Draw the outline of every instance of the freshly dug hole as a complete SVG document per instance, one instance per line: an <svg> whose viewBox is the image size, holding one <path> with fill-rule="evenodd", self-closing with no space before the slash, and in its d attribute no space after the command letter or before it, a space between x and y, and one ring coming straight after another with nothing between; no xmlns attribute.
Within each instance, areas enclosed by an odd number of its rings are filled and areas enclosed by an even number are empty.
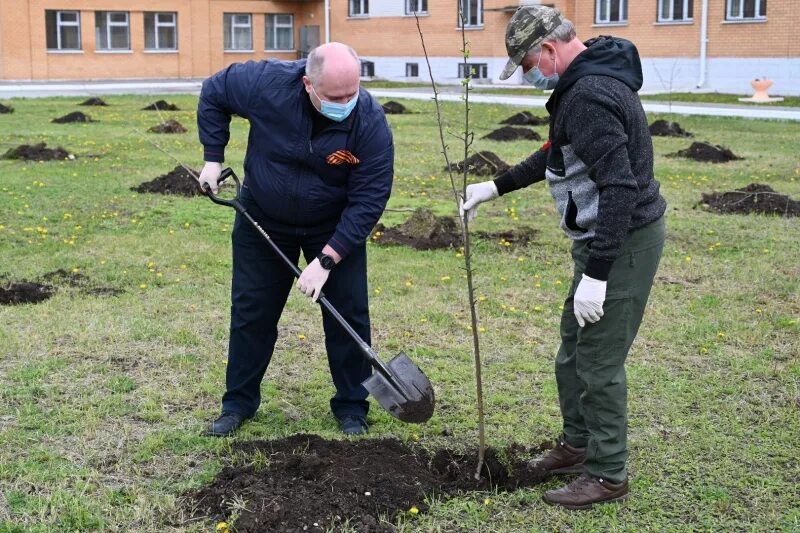
<svg viewBox="0 0 800 533"><path fill-rule="evenodd" d="M382 105L385 114L413 114L404 105L398 102L394 101L389 101Z"/></svg>
<svg viewBox="0 0 800 533"><path fill-rule="evenodd" d="M92 97L80 103L79 105L88 106L108 106L108 105L105 101L100 98L96 97Z"/></svg>
<svg viewBox="0 0 800 533"><path fill-rule="evenodd" d="M498 141L511 141L523 139L524 140L541 140L541 136L536 132L527 128L504 126L484 136L483 138Z"/></svg>
<svg viewBox="0 0 800 533"><path fill-rule="evenodd" d="M500 159L497 155L490 151L481 151L469 156L466 160L456 163L451 163L451 166L455 172L462 173L466 163L468 173L480 176L496 176L508 170L509 165ZM448 167L445 167L444 171L448 171Z"/></svg>
<svg viewBox="0 0 800 533"><path fill-rule="evenodd" d="M54 119L50 122L59 124L70 123L80 123L97 122L86 115L80 111L76 111L60 117Z"/></svg>
<svg viewBox="0 0 800 533"><path fill-rule="evenodd" d="M653 122L649 127L650 135L658 136L681 137L692 137L694 135L685 130L676 122L670 122L660 119Z"/></svg>
<svg viewBox="0 0 800 533"><path fill-rule="evenodd" d="M159 100L141 109L147 111L154 111L158 110L163 111L179 111L179 108L175 104L171 104L163 100Z"/></svg>
<svg viewBox="0 0 800 533"><path fill-rule="evenodd" d="M790 217L800 216L800 202L791 199L786 195L780 194L773 190L770 186L762 184L751 184L746 187L723 193L701 193L702 204L707 205L710 209L719 213L730 214L748 214L752 213Z"/></svg>
<svg viewBox="0 0 800 533"><path fill-rule="evenodd" d="M13 107L7 106L0 104L0 114L4 114L13 113L14 111Z"/></svg>
<svg viewBox="0 0 800 533"><path fill-rule="evenodd" d="M52 297L54 293L53 287L46 285L24 281L12 281L0 285L0 305L15 305L29 303L38 303Z"/></svg>
<svg viewBox="0 0 800 533"><path fill-rule="evenodd" d="M183 133L187 132L187 129L175 119L170 119L148 129L148 131L155 133L172 134L179 133Z"/></svg>
<svg viewBox="0 0 800 533"><path fill-rule="evenodd" d="M690 147L672 154L668 154L669 157L683 157L702 162L721 163L731 161L744 159L735 155L732 151L725 147L704 142L693 142Z"/></svg>
<svg viewBox="0 0 800 533"><path fill-rule="evenodd" d="M134 192L146 193L175 194L190 197L201 195L203 194L196 179L185 169L179 165L171 171L150 181L131 188ZM195 176L199 176L199 172L193 171Z"/></svg>
<svg viewBox="0 0 800 533"><path fill-rule="evenodd" d="M532 126L549 125L549 118L537 116L527 111L523 111L511 116L500 122L504 124L520 126Z"/></svg>
<svg viewBox="0 0 800 533"><path fill-rule="evenodd" d="M3 159L34 161L63 160L76 158L75 156L63 148L59 147L52 149L46 148L46 143L39 143L34 145L21 145L15 148L9 150L3 155Z"/></svg>

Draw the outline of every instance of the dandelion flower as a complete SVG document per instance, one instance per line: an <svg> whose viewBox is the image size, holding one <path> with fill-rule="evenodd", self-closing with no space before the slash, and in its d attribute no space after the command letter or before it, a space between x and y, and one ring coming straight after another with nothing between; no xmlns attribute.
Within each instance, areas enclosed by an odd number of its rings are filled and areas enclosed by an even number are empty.
<svg viewBox="0 0 800 533"><path fill-rule="evenodd" d="M419 509L415 506L413 506L409 509L409 513L413 515L417 515L419 513Z"/></svg>

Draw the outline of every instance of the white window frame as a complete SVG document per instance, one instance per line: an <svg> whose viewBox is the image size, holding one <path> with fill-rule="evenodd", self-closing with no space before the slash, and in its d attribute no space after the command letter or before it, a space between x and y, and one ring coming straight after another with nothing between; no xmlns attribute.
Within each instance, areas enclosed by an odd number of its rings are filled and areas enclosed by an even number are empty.
<svg viewBox="0 0 800 533"><path fill-rule="evenodd" d="M752 17L745 17L744 15L745 3L749 0L726 0L726 20L731 21L740 21L763 20L767 19L766 12L766 7L761 7L766 4L766 0L750 0L754 2L754 11L755 15ZM733 12L734 4L738 4L738 13L734 14ZM764 14L760 15L761 10L764 9Z"/></svg>
<svg viewBox="0 0 800 533"><path fill-rule="evenodd" d="M606 24L611 25L628 24L628 19L627 11L628 5L628 0L596 0L595 24ZM612 3L617 3L620 16L619 20L610 20L611 10ZM605 17L601 17L602 10L601 6L605 6Z"/></svg>
<svg viewBox="0 0 800 533"><path fill-rule="evenodd" d="M427 0L405 0L405 11L406 15L421 14L428 14L427 4Z"/></svg>
<svg viewBox="0 0 800 533"><path fill-rule="evenodd" d="M474 28L483 27L484 23L484 0L475 0L477 5L477 15L475 24L469 22L473 15L471 6L472 0L459 0L461 8L461 17L458 16L457 27L461 28L462 20L465 21L464 28Z"/></svg>
<svg viewBox="0 0 800 533"><path fill-rule="evenodd" d="M294 15L291 13L267 13L265 16L265 49L268 51L290 51L295 49L294 26ZM290 46L287 48L277 48L277 29L284 29L288 28L290 30L291 38ZM290 22L288 25L284 23L278 23L278 17L284 17L286 16L290 17ZM275 42L271 43L269 41L269 30L272 26L273 35ZM274 23L271 27L270 25L270 20L271 16Z"/></svg>
<svg viewBox="0 0 800 533"><path fill-rule="evenodd" d="M229 52L242 52L253 51L253 27L252 22L253 18L251 13L224 13L222 17L231 17L230 26L230 39L231 47L229 48L224 46L224 38L223 41L224 51ZM242 29L243 27L249 30L249 48L234 48L236 41L235 37L236 29ZM236 21L236 17L241 17L246 16L248 20L248 24L238 23Z"/></svg>
<svg viewBox="0 0 800 533"><path fill-rule="evenodd" d="M657 22L689 22L693 21L693 13L689 12L690 2L693 8L692 0L658 0L658 5ZM676 2L683 2L683 18L675 18L675 6Z"/></svg>
<svg viewBox="0 0 800 533"><path fill-rule="evenodd" d="M55 13L56 48L51 48L48 50L54 50L61 51L66 50L73 51L82 49L81 28L81 20L80 11L68 10L53 10ZM62 27L76 27L78 34L78 42L76 48L64 48L62 44ZM74 14L76 19L75 21L66 21L62 20L62 14Z"/></svg>
<svg viewBox="0 0 800 533"><path fill-rule="evenodd" d="M98 50L105 51L127 51L131 50L130 21L130 16L128 11L101 11L105 14L106 36L106 41L102 47L98 47ZM127 39L127 47L112 47L111 44L112 40L111 29L113 27L123 27L126 29ZM118 15L123 13L125 16L125 22L116 22L111 20L113 15ZM95 31L96 38L97 37L98 29L96 26Z"/></svg>
<svg viewBox="0 0 800 533"><path fill-rule="evenodd" d="M369 0L348 0L348 17L369 17Z"/></svg>
<svg viewBox="0 0 800 533"><path fill-rule="evenodd" d="M406 70L405 77L410 78L418 78L419 76L419 63L415 63L409 62L407 63L406 64ZM416 69L417 73L415 76L410 73L412 69Z"/></svg>
<svg viewBox="0 0 800 533"><path fill-rule="evenodd" d="M152 48L146 48L146 50L166 50L173 51L178 49L177 15L177 12L147 12L154 16L153 30L154 32L154 40L155 46ZM159 42L159 29L164 27L169 27L174 29L174 37L175 47L162 47ZM170 15L172 18L172 22L161 22L159 19L161 15ZM145 44L147 41L146 34L145 36ZM145 26L145 33L146 31L146 24Z"/></svg>

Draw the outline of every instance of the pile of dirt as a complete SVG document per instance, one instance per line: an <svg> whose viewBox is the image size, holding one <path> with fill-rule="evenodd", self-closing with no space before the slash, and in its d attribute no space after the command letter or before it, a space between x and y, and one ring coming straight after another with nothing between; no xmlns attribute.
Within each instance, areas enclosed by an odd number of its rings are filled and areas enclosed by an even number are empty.
<svg viewBox="0 0 800 533"><path fill-rule="evenodd" d="M54 293L53 287L46 285L24 281L11 281L0 286L0 305L13 305L29 303L38 303L51 297Z"/></svg>
<svg viewBox="0 0 800 533"><path fill-rule="evenodd" d="M159 100L145 107L141 110L150 111L179 111L179 108L175 104L171 104L163 100Z"/></svg>
<svg viewBox="0 0 800 533"><path fill-rule="evenodd" d="M59 117L54 119L50 122L59 124L70 123L74 123L78 122L83 123L96 122L87 115L79 111L75 111L61 117Z"/></svg>
<svg viewBox="0 0 800 533"><path fill-rule="evenodd" d="M92 97L80 103L79 105L86 106L108 106L108 105L105 101L100 98L96 97Z"/></svg>
<svg viewBox="0 0 800 533"><path fill-rule="evenodd" d="M170 119L155 126L151 127L148 131L155 133L163 133L167 134L178 133L184 133L188 130L183 126L175 119Z"/></svg>
<svg viewBox="0 0 800 533"><path fill-rule="evenodd" d="M693 137L693 134L685 130L676 122L671 122L661 119L660 119L653 122L649 127L651 135L656 136L679 137Z"/></svg>
<svg viewBox="0 0 800 533"><path fill-rule="evenodd" d="M465 162L468 173L480 176L496 176L508 170L509 165L500 159L497 155L490 151L481 151L474 154L463 161L451 165L454 172L463 173ZM445 167L444 171L448 171L447 167Z"/></svg>
<svg viewBox="0 0 800 533"><path fill-rule="evenodd" d="M4 114L13 113L14 111L13 107L7 106L0 104L0 114Z"/></svg>
<svg viewBox="0 0 800 533"><path fill-rule="evenodd" d="M184 506L194 518L208 517L215 521L230 521L234 502L245 503L235 508L242 510L233 525L238 533L262 532L339 531L345 525L357 532L380 532L397 531L393 524L399 516L408 516L413 506L420 512L427 512L426 496L437 495L443 497L465 491L512 490L536 485L545 480L526 468L525 460L542 449L510 448L503 454L489 448L486 455L486 470L480 483L473 479L477 454L467 456L446 450L430 454L423 450L410 448L395 439L325 440L318 436L300 434L272 441L234 442L232 454L242 466L226 466L208 486L183 495ZM382 517L388 517L389 522L381 522ZM269 459L257 461L257 457Z"/></svg>
<svg viewBox="0 0 800 533"><path fill-rule="evenodd" d="M500 122L503 124L522 126L526 125L531 126L549 125L549 117L539 117L527 111L523 111L511 116Z"/></svg>
<svg viewBox="0 0 800 533"><path fill-rule="evenodd" d="M672 154L667 154L671 157L683 157L702 162L721 163L731 161L744 159L735 155L732 151L725 147L704 142L693 142L690 147Z"/></svg>
<svg viewBox="0 0 800 533"><path fill-rule="evenodd" d="M179 165L165 175L159 176L152 180L131 188L131 190L141 193L151 193L174 194L191 197L203 194L195 177L200 174L192 169L194 176L181 166Z"/></svg>
<svg viewBox="0 0 800 533"><path fill-rule="evenodd" d="M483 137L483 138L497 141L512 141L521 139L528 140L541 140L541 136L536 132L530 129L519 127L505 126L495 130Z"/></svg>
<svg viewBox="0 0 800 533"><path fill-rule="evenodd" d="M382 105L385 114L412 114L413 112L409 111L404 105L398 102L394 101L389 101Z"/></svg>
<svg viewBox="0 0 800 533"><path fill-rule="evenodd" d="M1 157L4 159L15 159L33 161L64 160L76 158L63 148L59 147L52 149L46 148L46 143L39 143L34 145L21 145L16 148L10 149Z"/></svg>
<svg viewBox="0 0 800 533"><path fill-rule="evenodd" d="M733 214L748 214L752 213L790 217L800 216L800 201L793 200L786 195L780 194L767 185L754 183L740 189L722 193L702 193L702 204L706 205L712 210L720 213Z"/></svg>

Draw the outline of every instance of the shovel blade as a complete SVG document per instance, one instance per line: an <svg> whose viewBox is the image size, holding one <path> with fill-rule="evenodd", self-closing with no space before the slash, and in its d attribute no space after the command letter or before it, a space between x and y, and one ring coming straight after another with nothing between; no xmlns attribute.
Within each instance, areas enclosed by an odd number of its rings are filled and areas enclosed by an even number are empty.
<svg viewBox="0 0 800 533"><path fill-rule="evenodd" d="M430 381L424 373L406 354L401 352L387 363L391 376L391 380L376 370L363 384L367 390L389 414L406 423L421 423L430 419L434 411L435 401L434 391Z"/></svg>

